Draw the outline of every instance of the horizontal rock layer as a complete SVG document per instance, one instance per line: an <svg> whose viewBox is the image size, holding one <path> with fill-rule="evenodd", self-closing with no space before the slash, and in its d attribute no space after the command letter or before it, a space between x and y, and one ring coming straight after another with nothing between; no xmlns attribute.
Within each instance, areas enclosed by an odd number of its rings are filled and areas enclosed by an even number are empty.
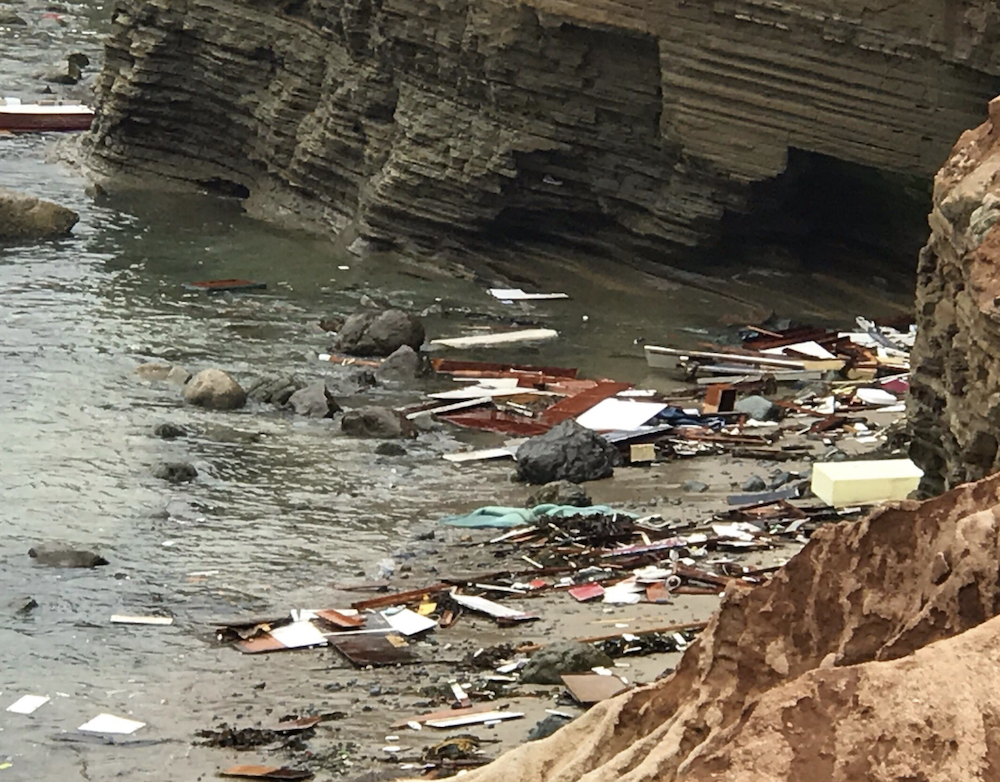
<svg viewBox="0 0 1000 782"><path fill-rule="evenodd" d="M963 135L935 180L930 240L920 255L917 285L918 338L913 351L909 417L913 433L911 456L925 469L924 488L932 492L1000 470L998 443L1000 436L1000 230L996 224L1000 215L1000 98L990 104L990 121Z"/></svg>
<svg viewBox="0 0 1000 782"><path fill-rule="evenodd" d="M594 247L600 242L661 257L712 240L724 215L751 209L751 183L780 175L793 148L900 174L930 177L958 133L978 122L984 100L1000 90L997 13L986 0L970 0L959 7L951 0L848 0L688 2L684 0L360 0L117 0L104 71L98 81L99 115L84 143L85 162L106 185L173 183L247 197L250 210L295 225L335 232L345 229L381 243L478 248L537 238Z"/></svg>
<svg viewBox="0 0 1000 782"><path fill-rule="evenodd" d="M470 782L647 782L780 782L858 782L993 780L1000 771L1000 685L990 672L1000 658L1000 579L996 564L1000 555L1000 475L923 503L908 502L881 510L863 521L825 526L768 584L755 588L729 587L718 612L669 677L602 703L549 738L523 746L464 778Z"/></svg>

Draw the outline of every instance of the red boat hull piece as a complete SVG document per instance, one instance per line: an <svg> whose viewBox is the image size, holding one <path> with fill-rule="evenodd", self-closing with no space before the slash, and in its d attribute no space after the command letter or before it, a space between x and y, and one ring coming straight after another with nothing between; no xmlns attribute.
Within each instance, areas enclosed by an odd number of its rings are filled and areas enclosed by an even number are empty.
<svg viewBox="0 0 1000 782"><path fill-rule="evenodd" d="M51 113L39 114L6 112L0 111L0 131L15 132L52 132L81 131L89 129L93 120L93 113L75 113L57 114Z"/></svg>

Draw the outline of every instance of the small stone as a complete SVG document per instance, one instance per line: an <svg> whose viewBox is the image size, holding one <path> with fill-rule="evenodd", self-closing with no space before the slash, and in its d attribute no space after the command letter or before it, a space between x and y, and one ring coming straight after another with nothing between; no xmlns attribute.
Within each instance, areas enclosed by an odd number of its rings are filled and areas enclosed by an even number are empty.
<svg viewBox="0 0 1000 782"><path fill-rule="evenodd" d="M179 462L165 462L156 466L153 471L153 476L159 479L165 480L172 483L180 483L192 481L197 477L198 473L195 467L189 463Z"/></svg>
<svg viewBox="0 0 1000 782"><path fill-rule="evenodd" d="M235 379L225 371L213 368L203 370L195 375L184 387L183 395L185 400L191 404L213 410L231 410L243 407L247 399L247 394Z"/></svg>
<svg viewBox="0 0 1000 782"><path fill-rule="evenodd" d="M380 442L375 449L375 453L379 455L397 457L408 455L406 449L401 445L395 442L387 442Z"/></svg>
<svg viewBox="0 0 1000 782"><path fill-rule="evenodd" d="M165 439L174 439L187 436L187 433L185 429L177 425L170 423L163 423L155 426L153 432L155 436Z"/></svg>
<svg viewBox="0 0 1000 782"><path fill-rule="evenodd" d="M376 376L379 381L406 381L415 379L421 373L421 357L410 345L403 345L381 361L376 371Z"/></svg>
<svg viewBox="0 0 1000 782"><path fill-rule="evenodd" d="M696 493L703 493L710 489L708 485L700 481L694 480L687 480L682 485L682 489L687 492Z"/></svg>
<svg viewBox="0 0 1000 782"><path fill-rule="evenodd" d="M8 606L14 614L23 616L28 614L33 610L38 607L38 603L32 596L20 596L8 601Z"/></svg>
<svg viewBox="0 0 1000 782"><path fill-rule="evenodd" d="M757 475L751 475L742 485L742 491L747 492L760 492L766 490L767 484L761 476Z"/></svg>
<svg viewBox="0 0 1000 782"><path fill-rule="evenodd" d="M529 732L527 736L527 741L536 741L550 736L562 727L570 722L572 718L564 717L554 714L550 714L545 717L536 724Z"/></svg>
<svg viewBox="0 0 1000 782"><path fill-rule="evenodd" d="M768 489L775 490L783 486L792 480L792 475L786 471L778 471L772 475L772 479Z"/></svg>

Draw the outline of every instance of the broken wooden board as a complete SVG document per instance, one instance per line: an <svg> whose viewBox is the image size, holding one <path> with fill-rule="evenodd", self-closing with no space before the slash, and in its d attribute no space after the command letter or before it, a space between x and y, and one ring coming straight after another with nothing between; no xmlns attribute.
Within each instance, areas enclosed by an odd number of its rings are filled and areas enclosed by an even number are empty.
<svg viewBox="0 0 1000 782"><path fill-rule="evenodd" d="M219 772L219 776L249 778L271 780L303 780L310 779L314 774L309 771L289 768L258 765L237 765Z"/></svg>
<svg viewBox="0 0 1000 782"><path fill-rule="evenodd" d="M592 673L582 674L565 674L561 676L564 684L574 699L582 705L594 704L612 697L628 689L628 685L622 682L617 676Z"/></svg>
<svg viewBox="0 0 1000 782"><path fill-rule="evenodd" d="M399 728L406 727L410 722L423 724L430 720L437 720L488 712L493 710L493 704L479 704L465 708L441 710L410 717L399 720L391 725L392 728Z"/></svg>
<svg viewBox="0 0 1000 782"><path fill-rule="evenodd" d="M458 727L523 718L524 714L520 712L504 711L489 711L447 718L427 720L424 724L430 727L441 729L448 729Z"/></svg>
<svg viewBox="0 0 1000 782"><path fill-rule="evenodd" d="M400 635L345 634L329 638L330 645L337 649L346 659L358 668L363 668L368 666L377 667L410 664L417 662L418 658Z"/></svg>

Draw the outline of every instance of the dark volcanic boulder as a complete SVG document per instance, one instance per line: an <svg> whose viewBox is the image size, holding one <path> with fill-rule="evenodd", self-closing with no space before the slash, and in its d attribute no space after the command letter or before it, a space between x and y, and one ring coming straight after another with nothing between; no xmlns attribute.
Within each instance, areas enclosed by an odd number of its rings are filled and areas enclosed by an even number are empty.
<svg viewBox="0 0 1000 782"><path fill-rule="evenodd" d="M335 349L346 354L361 356L388 356L402 346L407 345L418 351L424 341L425 333L422 323L416 318L400 310L389 309L382 312L360 312L349 317L338 333Z"/></svg>
<svg viewBox="0 0 1000 782"><path fill-rule="evenodd" d="M289 398L287 404L298 415L316 418L328 418L341 409L323 381L301 389L292 394Z"/></svg>
<svg viewBox="0 0 1000 782"><path fill-rule="evenodd" d="M365 407L345 412L341 425L343 432L354 437L379 438L387 439L413 436L415 432L413 425L392 409L378 407Z"/></svg>
<svg viewBox="0 0 1000 782"><path fill-rule="evenodd" d="M620 456L616 448L595 432L580 425L575 420L567 420L557 425L547 432L532 438L521 445L516 452L517 469L519 478L531 484L544 484L559 480L565 480L577 483L611 477L614 466L620 463Z"/></svg>
<svg viewBox="0 0 1000 782"><path fill-rule="evenodd" d="M255 402L276 404L280 406L286 404L291 396L305 386L304 382L294 375L267 375L256 378L250 382L246 390L248 397Z"/></svg>

